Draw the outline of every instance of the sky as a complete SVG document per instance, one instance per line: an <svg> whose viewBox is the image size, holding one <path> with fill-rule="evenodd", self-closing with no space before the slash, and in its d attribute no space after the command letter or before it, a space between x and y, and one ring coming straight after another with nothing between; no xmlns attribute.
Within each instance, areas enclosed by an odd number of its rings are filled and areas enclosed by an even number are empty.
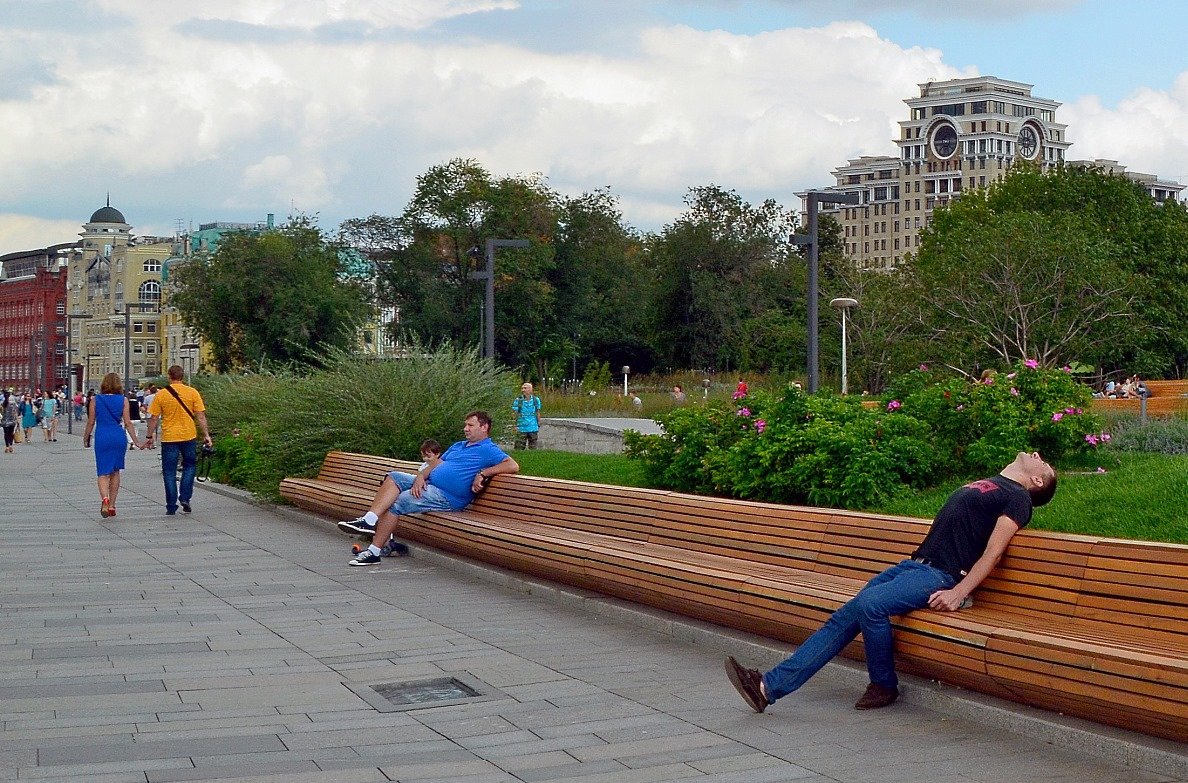
<svg viewBox="0 0 1188 783"><path fill-rule="evenodd" d="M1132 169L1188 184L1188 8L1183 0L399 0L0 0L0 254L74 240L90 214L109 198L140 235L165 235L213 221L259 222L267 215L313 214L329 233L347 218L401 214L424 172L454 158L473 158L495 177L539 174L556 192L573 197L607 186L618 198L628 224L657 232L681 214L688 188L712 184L735 190L754 204L768 198L798 209L795 191L832 184L831 170L861 155L896 154L893 139L921 82L986 74L1035 85L1032 94L1062 102L1055 118L1068 125L1069 159L1110 158Z"/></svg>

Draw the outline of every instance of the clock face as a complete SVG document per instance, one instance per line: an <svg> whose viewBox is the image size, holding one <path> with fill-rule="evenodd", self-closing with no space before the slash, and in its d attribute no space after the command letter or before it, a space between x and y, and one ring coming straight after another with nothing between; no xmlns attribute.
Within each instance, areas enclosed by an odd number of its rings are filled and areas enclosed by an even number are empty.
<svg viewBox="0 0 1188 783"><path fill-rule="evenodd" d="M1033 160L1037 155L1039 148L1039 141L1035 130L1030 126L1024 126L1019 134L1017 143L1020 155L1029 160Z"/></svg>
<svg viewBox="0 0 1188 783"><path fill-rule="evenodd" d="M953 155L957 148L958 143L957 134L952 125L945 124L938 127L932 135L932 146L934 154L939 158L945 159Z"/></svg>

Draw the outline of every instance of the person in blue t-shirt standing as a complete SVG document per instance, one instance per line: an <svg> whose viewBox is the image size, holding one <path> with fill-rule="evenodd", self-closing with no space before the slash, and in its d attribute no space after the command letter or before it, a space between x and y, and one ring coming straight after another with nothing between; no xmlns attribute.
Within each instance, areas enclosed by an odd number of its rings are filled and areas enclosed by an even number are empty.
<svg viewBox="0 0 1188 783"><path fill-rule="evenodd" d="M341 530L357 533L374 533L371 545L349 562L350 566L371 566L382 562L381 552L396 530L399 515L436 510L459 510L470 504L492 476L519 472L519 464L501 450L490 438L491 418L485 411L474 411L466 415L463 431L464 439L451 445L436 463L425 466L417 475L396 471L389 473L382 483L368 512L359 518L338 523Z"/></svg>
<svg viewBox="0 0 1188 783"><path fill-rule="evenodd" d="M533 449L537 448L540 419L541 399L533 394L533 384L526 382L521 386L521 395L513 400L512 409L517 415L517 435L515 443L515 449Z"/></svg>

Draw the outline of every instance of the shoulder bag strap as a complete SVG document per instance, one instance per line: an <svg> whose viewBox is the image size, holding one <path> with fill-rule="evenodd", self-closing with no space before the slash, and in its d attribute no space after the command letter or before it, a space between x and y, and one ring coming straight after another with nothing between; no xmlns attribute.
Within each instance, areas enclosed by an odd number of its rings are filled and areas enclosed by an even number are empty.
<svg viewBox="0 0 1188 783"><path fill-rule="evenodd" d="M165 388L177 401L181 406L185 412L189 415L191 419L195 419L194 415L182 400L175 390L170 385Z"/></svg>

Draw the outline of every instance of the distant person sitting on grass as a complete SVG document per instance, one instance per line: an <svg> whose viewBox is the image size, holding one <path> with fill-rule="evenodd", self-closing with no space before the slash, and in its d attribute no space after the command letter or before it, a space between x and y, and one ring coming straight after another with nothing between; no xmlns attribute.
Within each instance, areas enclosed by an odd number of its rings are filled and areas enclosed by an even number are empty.
<svg viewBox="0 0 1188 783"><path fill-rule="evenodd" d="M1048 503L1057 489L1056 471L1035 453L1021 453L996 476L970 483L953 492L937 515L926 537L911 558L887 569L869 581L855 597L833 613L826 623L798 647L794 654L766 674L742 667L733 657L726 658L726 675L753 711L762 713L769 704L795 691L861 633L870 683L854 708L864 711L890 705L899 697L890 617L927 607L939 611L955 611L966 605L966 600L995 567L1015 533L1030 522L1033 509Z"/></svg>
<svg viewBox="0 0 1188 783"><path fill-rule="evenodd" d="M484 411L474 411L466 416L463 430L464 440L452 444L436 463L428 459L416 476L405 472L393 471L384 479L368 512L359 518L339 523L339 528L345 531L364 534L373 533L371 545L349 562L350 566L372 566L382 562L382 547L388 543L397 528L399 515L438 510L459 510L470 504L493 475L518 473L519 464L490 440L491 417Z"/></svg>

